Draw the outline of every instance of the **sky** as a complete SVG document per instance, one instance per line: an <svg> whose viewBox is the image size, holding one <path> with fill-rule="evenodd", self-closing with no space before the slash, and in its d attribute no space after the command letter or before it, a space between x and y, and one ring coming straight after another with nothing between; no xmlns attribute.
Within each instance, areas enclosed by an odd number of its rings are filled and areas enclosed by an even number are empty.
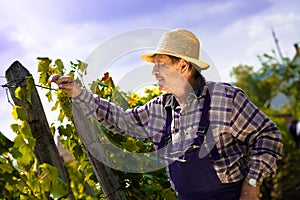
<svg viewBox="0 0 300 200"><path fill-rule="evenodd" d="M88 0L84 1L74 0L54 0L50 1L38 0L19 1L15 0L0 0L0 85L5 84L5 72L14 61L19 60L32 74L37 81L37 57L48 57L54 59L60 58L66 63L78 59L86 62L97 48L106 46L107 50L99 57L104 59L111 54L116 54L116 50L103 44L118 41L119 47L128 46L129 40L117 40L127 32L135 34L137 29L145 31L137 34L136 40L144 44L143 41L150 41L151 45L158 40L158 35L148 33L144 30L158 30L156 32L178 28L185 28L192 31L199 39L204 53L208 56L213 67L207 73L218 74L218 79L227 82L231 82L230 72L233 66L240 64L247 64L257 69L261 66L256 56L265 53L269 53L276 48L270 29L274 29L284 56L293 57L295 53L293 44L300 41L300 0L288 0L284 1L272 0L171 0L162 1L158 0L145 1L137 0ZM16 123L11 116L12 107L9 103L5 88L0 87L0 94L1 102L0 109L0 131L12 139L14 135L10 129L10 124ZM122 63L122 67L117 66L111 68L111 75L117 79L132 68L137 61L132 59L132 55L127 57L123 55L116 63ZM52 120L50 110L46 112L50 124ZM44 106L46 110L49 106L41 94ZM133 46L126 49L132 51Z"/></svg>

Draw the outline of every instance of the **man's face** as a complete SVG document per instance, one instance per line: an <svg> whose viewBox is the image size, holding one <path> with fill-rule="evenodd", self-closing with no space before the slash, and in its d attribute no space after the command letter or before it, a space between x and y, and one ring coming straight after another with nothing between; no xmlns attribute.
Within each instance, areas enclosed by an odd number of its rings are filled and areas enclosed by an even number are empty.
<svg viewBox="0 0 300 200"><path fill-rule="evenodd" d="M186 82L186 80L182 75L180 62L173 63L171 59L167 55L158 54L154 56L154 64L155 64L153 68L152 73L158 81L158 85L160 90L163 90L167 92L175 94L177 93L181 93L185 84L182 83Z"/></svg>

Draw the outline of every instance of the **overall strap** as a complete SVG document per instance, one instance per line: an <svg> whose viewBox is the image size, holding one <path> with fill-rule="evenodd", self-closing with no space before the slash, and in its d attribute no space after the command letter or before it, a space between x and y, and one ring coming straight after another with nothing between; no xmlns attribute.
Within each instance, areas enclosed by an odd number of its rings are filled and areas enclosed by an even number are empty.
<svg viewBox="0 0 300 200"><path fill-rule="evenodd" d="M166 124L165 129L163 133L160 141L157 145L158 146L158 150L159 150L167 145L172 139L171 125L172 121L172 108L170 107L166 107Z"/></svg>
<svg viewBox="0 0 300 200"><path fill-rule="evenodd" d="M197 133L198 137L195 139L197 144L201 147L202 144L204 140L204 138L208 131L208 129L210 125L209 115L209 111L211 108L211 98L209 90L207 90L204 101L203 109L202 112ZM159 143L154 143L157 145L157 149L159 150L166 146L170 142L172 141L172 134L171 130L172 118L172 107L170 106L171 107L166 107L166 125ZM213 160L218 160L219 156L218 151L216 146L215 144L211 151L211 153Z"/></svg>
<svg viewBox="0 0 300 200"><path fill-rule="evenodd" d="M208 129L210 123L209 118L209 114L211 99L210 95L208 89L205 97L203 110L199 124L198 130L197 132L199 137L197 137L197 139L200 146L203 143L204 137ZM171 125L172 123L172 108L170 107L166 107L166 123L165 128L160 141L159 143L156 143L158 150L159 150L167 145L172 139Z"/></svg>
<svg viewBox="0 0 300 200"><path fill-rule="evenodd" d="M210 123L209 117L209 113L211 101L211 97L208 89L205 96L205 97L203 109L199 123L197 134L198 135L197 140L199 146L201 146L204 140L204 136L205 136L208 130Z"/></svg>
<svg viewBox="0 0 300 200"><path fill-rule="evenodd" d="M205 135L207 135L207 133L209 130L210 123L209 116L209 111L211 108L211 98L210 94L209 89L208 89L205 97L203 109L201 116L197 133L198 137L196 139L196 144L197 142L201 149L203 144ZM213 160L217 160L220 159L220 158L217 147L215 143L213 143L214 146L208 148L212 150L210 152ZM211 134L214 134L212 132L209 133ZM206 145L210 145L209 143ZM213 135L212 135L212 137L213 139Z"/></svg>
<svg viewBox="0 0 300 200"><path fill-rule="evenodd" d="M157 145L157 159L158 165L160 162L161 152L159 150L166 146L172 139L171 125L172 121L172 107L170 106L168 107L166 107L166 123L164 131L163 130L161 138L159 142L154 142L155 145Z"/></svg>

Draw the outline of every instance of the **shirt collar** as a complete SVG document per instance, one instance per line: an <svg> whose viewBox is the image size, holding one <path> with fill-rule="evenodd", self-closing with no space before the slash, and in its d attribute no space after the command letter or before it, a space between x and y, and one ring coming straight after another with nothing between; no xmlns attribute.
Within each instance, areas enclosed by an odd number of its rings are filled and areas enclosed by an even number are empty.
<svg viewBox="0 0 300 200"><path fill-rule="evenodd" d="M164 107L166 110L169 109L175 110L174 109L174 108L179 107L179 103L178 102L173 94L167 94L167 98L166 96L167 100L166 103Z"/></svg>
<svg viewBox="0 0 300 200"><path fill-rule="evenodd" d="M208 88L206 83L205 82L203 86L196 84L197 85L193 88L193 92L191 92L188 94L187 101L189 103L193 100L197 98L199 99L204 98L207 92ZM178 108L179 106L179 104L176 99L174 95L172 94L165 94L167 95L166 99L167 97L166 103L164 107L165 109L169 109L171 108L172 110Z"/></svg>

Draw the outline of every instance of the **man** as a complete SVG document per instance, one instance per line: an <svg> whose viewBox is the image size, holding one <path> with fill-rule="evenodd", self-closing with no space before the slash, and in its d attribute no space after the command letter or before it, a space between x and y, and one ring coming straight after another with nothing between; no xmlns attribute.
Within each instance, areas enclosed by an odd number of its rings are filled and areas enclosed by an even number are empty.
<svg viewBox="0 0 300 200"><path fill-rule="evenodd" d="M129 130L142 128L152 140L158 151L168 146L162 157L174 159L166 168L172 185L181 199L213 199L232 200L259 199L259 189L263 179L276 173L276 161L281 158L282 150L282 138L274 123L249 101L243 91L229 84L223 83L206 82L201 72L210 66L199 59L200 44L196 36L190 31L183 29L176 29L163 34L156 51L140 56L144 60L154 64L152 73L158 81L159 89L169 93L155 98L142 106L125 111L111 103L101 98L94 98L92 94L86 90L79 88L70 77L63 77L55 74L49 81L57 83L61 89L66 90L72 98L74 103L79 104L84 109L86 114L95 118L100 122L118 132L124 132L131 134Z"/></svg>

